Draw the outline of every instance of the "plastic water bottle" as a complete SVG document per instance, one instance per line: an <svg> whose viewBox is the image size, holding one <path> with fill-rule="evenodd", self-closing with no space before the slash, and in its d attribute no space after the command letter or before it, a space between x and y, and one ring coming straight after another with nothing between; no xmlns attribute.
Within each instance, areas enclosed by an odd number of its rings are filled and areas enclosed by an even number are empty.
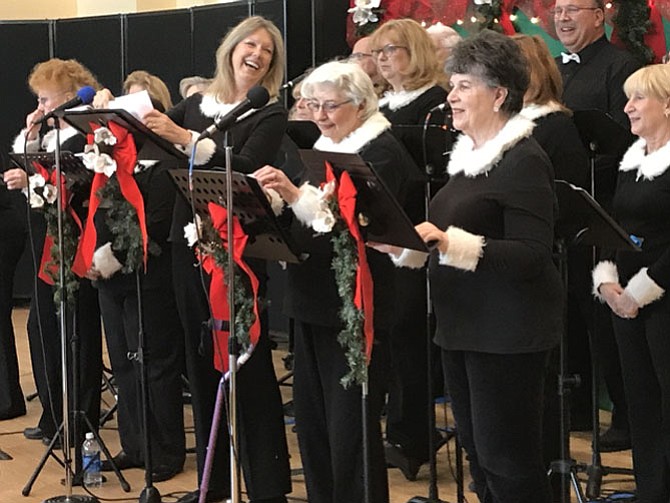
<svg viewBox="0 0 670 503"><path fill-rule="evenodd" d="M100 452L100 447L92 432L87 432L82 447L82 465L84 472L84 476L83 480L85 487L92 488L97 488L101 487L102 483Z"/></svg>

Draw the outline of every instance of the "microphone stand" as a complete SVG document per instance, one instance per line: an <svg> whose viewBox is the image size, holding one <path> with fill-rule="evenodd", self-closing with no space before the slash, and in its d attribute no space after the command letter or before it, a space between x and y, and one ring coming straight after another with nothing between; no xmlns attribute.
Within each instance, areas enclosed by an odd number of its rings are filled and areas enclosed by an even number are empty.
<svg viewBox="0 0 670 503"><path fill-rule="evenodd" d="M238 457L237 390L237 371L239 348L235 335L234 274L233 191L232 164L232 147L229 141L229 133L227 130L224 137L226 185L227 234L228 246L228 287L229 321L228 325L229 375L228 409L227 413L229 425L230 460L230 503L240 503L240 470ZM205 503L207 494L221 417L225 393L226 374L222 373L219 383L203 472L198 502Z"/></svg>
<svg viewBox="0 0 670 503"><path fill-rule="evenodd" d="M97 503L98 501L95 497L87 495L72 495L73 477L71 467L72 460L71 458L69 410L67 351L66 297L64 253L63 240L62 182L60 134L60 123L58 115L54 115L53 119L56 133L55 156L56 185L57 223L57 234L59 265L59 285L61 291L58 316L61 339L61 361L63 424L62 432L63 464L65 471L64 483L67 494L46 499L44 503Z"/></svg>

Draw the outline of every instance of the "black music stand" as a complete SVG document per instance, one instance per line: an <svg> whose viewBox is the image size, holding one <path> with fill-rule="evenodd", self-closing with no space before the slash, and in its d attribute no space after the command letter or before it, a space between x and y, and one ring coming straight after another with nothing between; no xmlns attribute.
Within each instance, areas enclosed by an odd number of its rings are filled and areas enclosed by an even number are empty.
<svg viewBox="0 0 670 503"><path fill-rule="evenodd" d="M590 193L608 212L611 208L611 202L615 190L619 161L635 138L629 130L618 123L608 114L599 110L574 111L573 118L583 143L589 152L590 168ZM593 433L592 448L592 461L588 468L587 497L597 498L600 494L602 476L606 473L631 473L631 470L603 467L601 462L599 409L598 405L599 393L600 355L599 356L600 340L598 330L598 306L593 310L592 327L590 331L591 361L591 373L592 429ZM593 266L597 263L597 251L594 247L592 256Z"/></svg>
<svg viewBox="0 0 670 503"><path fill-rule="evenodd" d="M559 207L559 217L556 227L560 260L560 268L564 286L567 288L568 271L567 264L567 248L574 246L597 246L615 250L621 249L639 251L638 247L627 234L602 208L587 191L562 180L556 180L556 190ZM586 499L576 474L578 466L570 456L569 399L570 388L577 382L578 377L568 375L567 364L567 323L564 323L564 331L560 345L560 373L559 378L561 454L561 458L552 462L548 474L559 474L561 478L561 494L562 502L569 503L569 482L575 491L578 503L586 503ZM564 311L564 320L567 315L567 310Z"/></svg>
<svg viewBox="0 0 670 503"><path fill-rule="evenodd" d="M83 440L80 421L84 421L89 431L93 433L103 452L111 460L111 456L104 441L84 411L80 410L78 402L79 340L75 323L70 344L70 356L72 363L73 394L70 413L74 416L72 436L75 442L75 470L73 478L73 485L83 485L84 469L80 452L78 448ZM66 187L73 192L87 193L93 178L93 173L86 168L79 156L67 151L60 151L60 167L62 172L66 177ZM36 172L34 164L38 163L51 173L55 169L56 161L56 152L38 152L34 153L9 153L12 163L25 171L29 176ZM57 444L64 432L64 424L62 422L28 481L22 490L24 496L29 495L33 485L49 457L52 456L60 462L54 453ZM116 466L112 463L120 483L125 492L130 491L130 486Z"/></svg>
<svg viewBox="0 0 670 503"><path fill-rule="evenodd" d="M253 177L234 171L229 173L225 170L192 170L189 176L189 169L171 169L169 173L180 194L197 215L205 216L209 214L208 205L212 202L227 209L229 197L234 202L232 214L238 218L244 231L249 237L244 253L245 257L293 263L298 263L303 257L297 250L287 230L281 226L274 213L267 196ZM229 423L231 478L231 497L233 502L239 501L239 471L236 381L239 351L236 336L229 336L229 361L230 369L228 373L222 373L219 383L200 489L199 499L204 502L208 490L215 449L218 438L219 423L224 400L226 379L230 380L227 417ZM228 321L229 334L235 334ZM234 310L234 303L230 298L229 289L229 303ZM210 320L210 327L216 326L215 320ZM234 274L231 267L229 274ZM230 319L235 319L231 313Z"/></svg>
<svg viewBox="0 0 670 503"><path fill-rule="evenodd" d="M76 129L86 135L93 133L93 124L106 127L110 121L124 127L132 136L137 150L137 160L149 160L178 165L187 163L187 157L171 143L150 130L140 121L127 111L120 109L107 110L100 109L96 110L69 111L64 113L63 119ZM141 277L139 269L136 273L136 286L138 299L139 327L137 352L129 354L140 364L141 405L142 409L145 462L145 486L140 495L139 499L140 503L158 503L162 500L159 491L153 484L151 446L148 420L149 414L149 395L147 371L147 357L150 353L146 347L142 319ZM105 453L113 468L117 471L111 456L106 451Z"/></svg>
<svg viewBox="0 0 670 503"><path fill-rule="evenodd" d="M325 180L325 163L329 162L337 176L345 171L349 174L357 190L356 210L360 229L366 241L396 246L426 252L430 250L416 231L409 218L371 165L366 164L359 155L309 150L300 150L300 155L306 168L308 180L318 183ZM361 387L362 435L365 502L370 503L370 472L368 418L368 384L367 379Z"/></svg>

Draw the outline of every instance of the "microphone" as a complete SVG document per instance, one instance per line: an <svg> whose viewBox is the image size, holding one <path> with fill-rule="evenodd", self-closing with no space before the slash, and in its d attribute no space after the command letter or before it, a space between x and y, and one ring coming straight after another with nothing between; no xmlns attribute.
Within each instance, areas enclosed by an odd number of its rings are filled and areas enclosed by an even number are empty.
<svg viewBox="0 0 670 503"><path fill-rule="evenodd" d="M266 105L269 100L269 92L263 86L255 86L249 90L245 99L228 113L219 119L215 120L214 124L210 126L201 133L197 140L198 141L209 137L218 130L223 131L231 127L241 115L252 109L257 109Z"/></svg>
<svg viewBox="0 0 670 503"><path fill-rule="evenodd" d="M448 108L449 106L448 102L444 102L438 105L437 105L430 109L429 113L433 113L439 111L441 112Z"/></svg>
<svg viewBox="0 0 670 503"><path fill-rule="evenodd" d="M296 85L306 78L309 72L305 71L303 73L291 80L282 85L280 89L282 91L293 88Z"/></svg>
<svg viewBox="0 0 670 503"><path fill-rule="evenodd" d="M68 101L62 104L43 116L41 119L33 121L33 125L40 124L55 116L62 116L63 111L82 105L86 105L91 104L96 93L95 89L90 86L84 86L77 91L75 97Z"/></svg>

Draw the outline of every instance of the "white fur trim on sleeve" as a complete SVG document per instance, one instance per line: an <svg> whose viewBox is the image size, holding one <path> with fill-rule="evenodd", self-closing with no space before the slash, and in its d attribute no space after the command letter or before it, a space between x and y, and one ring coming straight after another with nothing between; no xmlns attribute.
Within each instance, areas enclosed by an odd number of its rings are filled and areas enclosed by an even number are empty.
<svg viewBox="0 0 670 503"><path fill-rule="evenodd" d="M15 153L24 153L24 148L26 129L23 129L17 136L14 140L12 150ZM34 140L30 140L25 144L27 153L36 152L39 150L39 138Z"/></svg>
<svg viewBox="0 0 670 503"><path fill-rule="evenodd" d="M105 279L109 278L123 267L122 265L114 255L111 246L111 242L107 242L106 244L100 247L94 252L93 259L93 265L101 275Z"/></svg>
<svg viewBox="0 0 670 503"><path fill-rule="evenodd" d="M299 196L297 200L290 205L295 215L301 223L309 227L319 212L325 211L327 208L327 204L321 197L321 193L318 188L313 186L308 183L304 183L299 190Z"/></svg>
<svg viewBox="0 0 670 503"><path fill-rule="evenodd" d="M191 140L188 145L183 146L178 144L174 145L181 151L190 157L194 145L197 145L194 160L194 165L198 165L198 166L206 164L212 157L216 150L216 143L210 138L206 138L198 142L198 140L200 133L191 130Z"/></svg>
<svg viewBox="0 0 670 503"><path fill-rule="evenodd" d="M656 283L648 274L648 268L644 267L633 276L628 283L625 290L637 303L640 308L650 304L659 299L664 295L665 290Z"/></svg>
<svg viewBox="0 0 670 503"><path fill-rule="evenodd" d="M279 216L283 211L285 202L284 201L276 190L269 188L265 190L267 195L268 195L270 204L273 212L275 216Z"/></svg>
<svg viewBox="0 0 670 503"><path fill-rule="evenodd" d="M601 302L605 302L605 300L600 294L599 289L602 284L607 283L619 283L618 271L616 265L610 261L600 261L592 271L593 289L592 294Z"/></svg>
<svg viewBox="0 0 670 503"><path fill-rule="evenodd" d="M446 253L440 253L439 258L439 264L445 265L469 271L475 271L479 261L483 254L485 243L484 237L470 233L458 227L450 226L445 233L448 239L448 249Z"/></svg>
<svg viewBox="0 0 670 503"><path fill-rule="evenodd" d="M392 254L388 254L396 267L406 267L414 269L419 269L424 266L428 257L428 253L410 249L403 249L402 253L397 256Z"/></svg>

